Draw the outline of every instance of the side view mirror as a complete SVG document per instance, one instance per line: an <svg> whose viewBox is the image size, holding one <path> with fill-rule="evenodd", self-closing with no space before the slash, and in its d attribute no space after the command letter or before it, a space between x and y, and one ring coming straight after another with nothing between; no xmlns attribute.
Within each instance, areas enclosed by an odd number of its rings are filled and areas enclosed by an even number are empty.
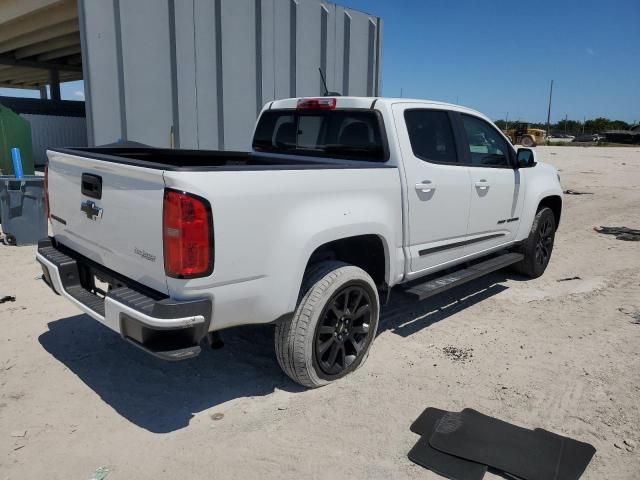
<svg viewBox="0 0 640 480"><path fill-rule="evenodd" d="M519 148L517 151L517 168L528 168L532 167L536 165L536 160L535 151L531 149L527 148Z"/></svg>

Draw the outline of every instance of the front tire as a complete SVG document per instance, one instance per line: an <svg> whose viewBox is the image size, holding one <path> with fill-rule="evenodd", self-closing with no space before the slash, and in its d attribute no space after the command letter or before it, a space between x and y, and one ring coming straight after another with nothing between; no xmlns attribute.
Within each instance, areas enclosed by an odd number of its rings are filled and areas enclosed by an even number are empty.
<svg viewBox="0 0 640 480"><path fill-rule="evenodd" d="M523 147L530 148L536 145L535 141L529 136L523 136L521 140L521 143Z"/></svg>
<svg viewBox="0 0 640 480"><path fill-rule="evenodd" d="M275 346L278 363L286 374L297 383L310 388L322 386L345 376L358 368L366 359L377 330L380 307L377 289L371 277L363 269L337 261L328 261L311 268L305 276L300 299L292 320L276 324Z"/></svg>
<svg viewBox="0 0 640 480"><path fill-rule="evenodd" d="M546 269L550 260L554 244L556 227L555 217L551 209L547 207L543 207L537 213L534 219L530 233L527 239L519 251L526 256L523 260L517 263L513 266L514 270L531 278L536 278L541 276Z"/></svg>

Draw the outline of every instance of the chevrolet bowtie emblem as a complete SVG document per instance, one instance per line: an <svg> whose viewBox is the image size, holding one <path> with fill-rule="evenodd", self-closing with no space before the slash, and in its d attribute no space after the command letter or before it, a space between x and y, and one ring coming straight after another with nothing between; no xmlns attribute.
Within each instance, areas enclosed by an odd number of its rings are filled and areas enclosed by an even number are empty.
<svg viewBox="0 0 640 480"><path fill-rule="evenodd" d="M98 207L93 201L88 200L81 203L81 211L84 212L89 219L94 220L97 218L102 216L102 208Z"/></svg>

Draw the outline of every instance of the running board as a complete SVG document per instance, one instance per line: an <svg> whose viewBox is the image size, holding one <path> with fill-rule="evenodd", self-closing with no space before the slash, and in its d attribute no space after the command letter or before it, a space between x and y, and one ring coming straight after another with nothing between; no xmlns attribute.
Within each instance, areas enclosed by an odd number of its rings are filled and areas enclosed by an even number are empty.
<svg viewBox="0 0 640 480"><path fill-rule="evenodd" d="M408 288L405 292L416 296L419 300L423 300L437 294L476 279L487 274L521 261L525 255L518 253L506 253L501 255L442 276Z"/></svg>

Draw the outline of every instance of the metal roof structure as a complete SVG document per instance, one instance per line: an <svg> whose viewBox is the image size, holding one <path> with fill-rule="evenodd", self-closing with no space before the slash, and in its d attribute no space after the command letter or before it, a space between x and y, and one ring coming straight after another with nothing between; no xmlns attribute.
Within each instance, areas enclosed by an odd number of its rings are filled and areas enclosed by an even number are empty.
<svg viewBox="0 0 640 480"><path fill-rule="evenodd" d="M0 87L39 89L44 99L46 94L45 86L50 84L50 97L56 101L60 98L59 83L83 79L77 0L3 0L0 5Z"/></svg>

